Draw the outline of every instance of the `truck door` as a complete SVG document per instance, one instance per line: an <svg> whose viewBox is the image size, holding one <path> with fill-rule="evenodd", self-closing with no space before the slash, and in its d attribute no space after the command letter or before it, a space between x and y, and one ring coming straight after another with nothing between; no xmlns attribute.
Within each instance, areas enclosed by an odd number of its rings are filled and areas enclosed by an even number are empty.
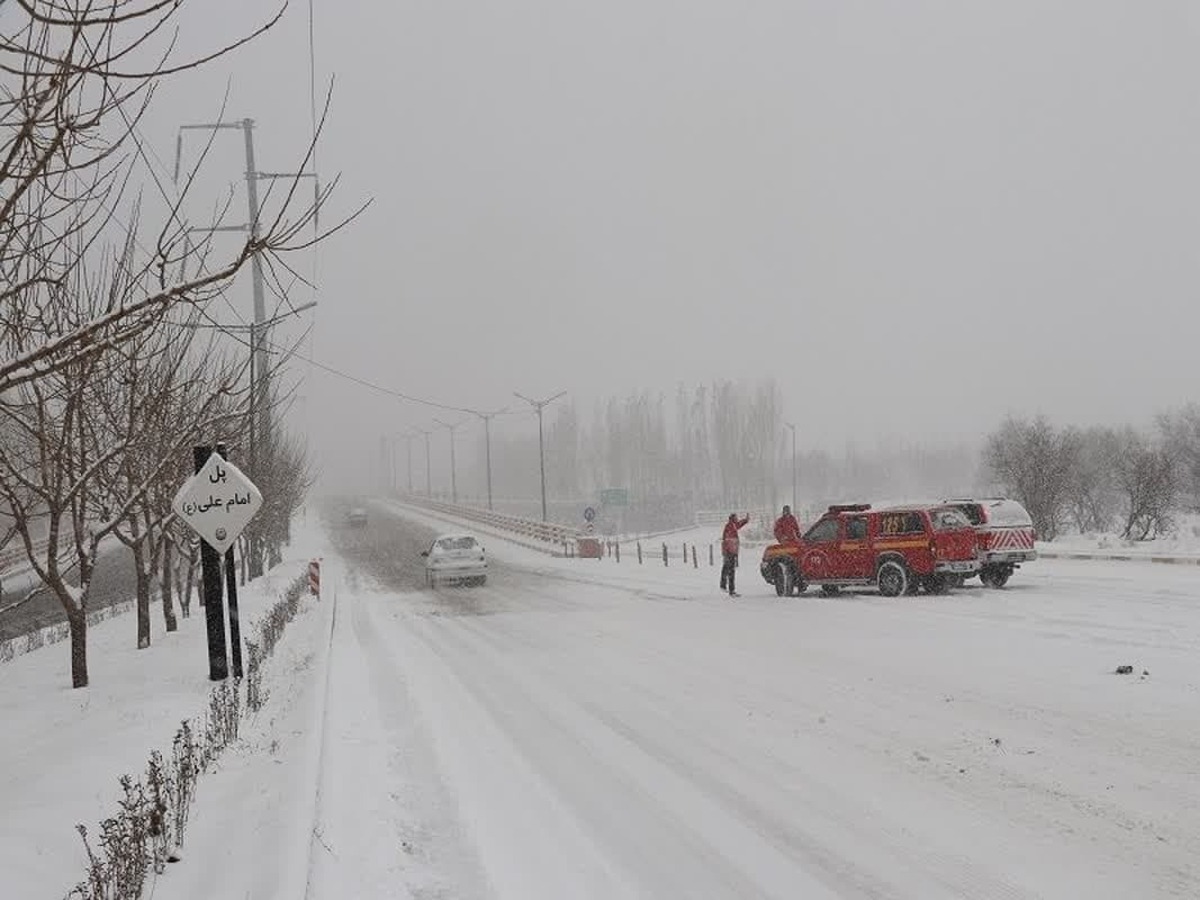
<svg viewBox="0 0 1200 900"><path fill-rule="evenodd" d="M868 538L868 517L864 515L844 516L843 523L843 530L836 557L836 577L848 579L866 579L872 576L873 555Z"/></svg>
<svg viewBox="0 0 1200 900"><path fill-rule="evenodd" d="M839 577L833 574L832 559L839 536L839 522L837 518L832 517L817 521L802 538L803 553L801 559L801 569L806 581L819 581Z"/></svg>

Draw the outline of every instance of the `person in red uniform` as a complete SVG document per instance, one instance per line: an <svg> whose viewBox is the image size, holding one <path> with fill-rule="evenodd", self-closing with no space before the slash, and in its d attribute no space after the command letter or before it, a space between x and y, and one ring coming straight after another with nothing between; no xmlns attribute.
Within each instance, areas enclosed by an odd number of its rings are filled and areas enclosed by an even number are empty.
<svg viewBox="0 0 1200 900"><path fill-rule="evenodd" d="M800 538L800 525L792 513L789 505L783 505L781 516L776 521L774 527L774 535L777 543L798 543Z"/></svg>
<svg viewBox="0 0 1200 900"><path fill-rule="evenodd" d="M722 550L723 562L720 579L720 586L722 590L727 590L731 597L741 596L735 591L735 577L740 547L739 530L749 522L749 514L739 521L735 513L731 513L723 531L722 540Z"/></svg>

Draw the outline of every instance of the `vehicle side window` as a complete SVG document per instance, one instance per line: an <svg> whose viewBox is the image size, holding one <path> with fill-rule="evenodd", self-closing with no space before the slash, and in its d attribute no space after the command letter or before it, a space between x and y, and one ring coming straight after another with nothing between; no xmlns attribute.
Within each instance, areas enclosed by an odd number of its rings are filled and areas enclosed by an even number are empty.
<svg viewBox="0 0 1200 900"><path fill-rule="evenodd" d="M867 521L865 517L855 517L847 520L846 525L846 540L865 540L867 536Z"/></svg>
<svg viewBox="0 0 1200 900"><path fill-rule="evenodd" d="M971 525L978 526L983 524L983 516L982 507L978 504L963 504L956 507L967 519Z"/></svg>
<svg viewBox="0 0 1200 900"><path fill-rule="evenodd" d="M822 520L815 524L805 535L804 540L811 543L823 543L833 541L837 539L838 527L838 521L832 518Z"/></svg>
<svg viewBox="0 0 1200 900"><path fill-rule="evenodd" d="M933 511L931 517L935 529L939 531L950 530L970 527L970 523L958 508L946 508Z"/></svg>
<svg viewBox="0 0 1200 900"><path fill-rule="evenodd" d="M913 511L880 514L880 536L888 537L907 534L922 533L925 529L923 520L919 512Z"/></svg>

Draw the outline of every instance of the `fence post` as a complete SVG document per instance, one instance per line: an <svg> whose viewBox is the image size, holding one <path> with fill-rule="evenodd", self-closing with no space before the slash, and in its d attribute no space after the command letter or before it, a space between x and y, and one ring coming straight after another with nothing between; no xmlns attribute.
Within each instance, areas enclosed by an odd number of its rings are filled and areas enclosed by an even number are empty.
<svg viewBox="0 0 1200 900"><path fill-rule="evenodd" d="M615 559L618 564L620 563L620 543L619 541L614 544L615 550Z"/></svg>
<svg viewBox="0 0 1200 900"><path fill-rule="evenodd" d="M639 540L637 543L637 551L638 561L639 565L643 564L643 552L641 544Z"/></svg>
<svg viewBox="0 0 1200 900"><path fill-rule="evenodd" d="M692 548L692 555L693 565L694 569L698 569L698 561L696 547L693 543Z"/></svg>
<svg viewBox="0 0 1200 900"><path fill-rule="evenodd" d="M667 544L664 542L662 545L662 555L664 567L666 567L669 565L668 560L668 553Z"/></svg>
<svg viewBox="0 0 1200 900"><path fill-rule="evenodd" d="M708 545L709 557L709 564L711 568L714 564L713 546L711 543Z"/></svg>

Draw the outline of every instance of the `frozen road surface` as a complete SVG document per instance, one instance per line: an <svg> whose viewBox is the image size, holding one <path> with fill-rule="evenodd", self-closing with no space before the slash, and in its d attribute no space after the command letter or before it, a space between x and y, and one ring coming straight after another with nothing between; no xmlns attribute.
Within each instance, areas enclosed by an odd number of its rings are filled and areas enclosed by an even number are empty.
<svg viewBox="0 0 1200 900"><path fill-rule="evenodd" d="M369 528L333 532L337 558L327 560L327 598L337 593L323 722L320 787L307 894L313 898L758 898L1196 898L1200 891L1200 573L1144 564L1044 562L1021 571L1006 591L967 589L949 597L885 600L875 596L775 598L744 559L741 601L726 600L715 589L716 572L544 557L488 539L494 572L486 588L425 590L416 554L438 523L376 509Z"/></svg>

